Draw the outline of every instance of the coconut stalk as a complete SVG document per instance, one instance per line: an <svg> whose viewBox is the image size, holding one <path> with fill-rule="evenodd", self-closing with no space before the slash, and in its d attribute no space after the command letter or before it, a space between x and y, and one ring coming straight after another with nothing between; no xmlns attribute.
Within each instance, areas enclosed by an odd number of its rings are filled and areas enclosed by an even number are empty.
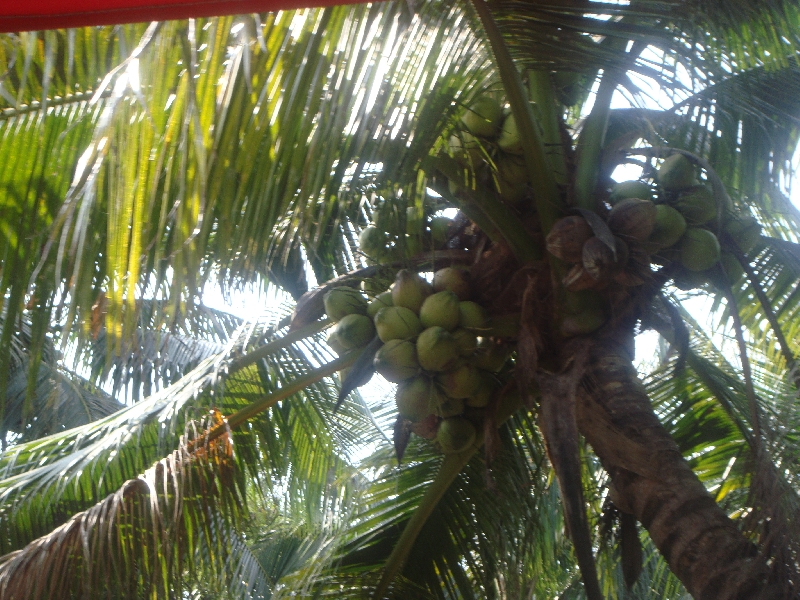
<svg viewBox="0 0 800 600"><path fill-rule="evenodd" d="M552 225L562 214L563 202L545 150L545 146L536 124L536 119L518 71L493 17L485 0L471 0L487 35L496 65L501 77L522 142L523 154L530 178L537 183L536 207L543 232L546 235Z"/></svg>
<svg viewBox="0 0 800 600"><path fill-rule="evenodd" d="M484 443L484 431L478 431L475 440L471 446L462 452L445 455L436 477L426 491L419 505L405 527L386 562L381 579L373 595L374 598L382 598L394 578L401 570L421 530L449 487L464 467ZM517 393L508 393L500 399L495 417L498 428L522 406L522 398Z"/></svg>

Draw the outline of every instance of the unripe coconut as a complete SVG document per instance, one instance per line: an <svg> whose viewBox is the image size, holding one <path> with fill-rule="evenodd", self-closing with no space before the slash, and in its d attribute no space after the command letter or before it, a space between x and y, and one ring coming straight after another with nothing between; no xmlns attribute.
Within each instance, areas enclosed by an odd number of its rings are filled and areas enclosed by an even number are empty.
<svg viewBox="0 0 800 600"><path fill-rule="evenodd" d="M608 216L608 226L616 235L640 241L646 240L653 231L656 217L656 205L651 201L638 198L629 198L621 201L614 206Z"/></svg>
<svg viewBox="0 0 800 600"><path fill-rule="evenodd" d="M698 228L688 228L679 242L680 256L681 264L687 269L691 271L703 271L713 266L719 260L721 249L717 237L709 230Z"/></svg>
<svg viewBox="0 0 800 600"><path fill-rule="evenodd" d="M686 221L681 213L676 209L666 205L656 205L656 216L653 231L648 239L648 243L653 244L657 249L664 248L674 245L681 238L685 231L687 226Z"/></svg>
<svg viewBox="0 0 800 600"><path fill-rule="evenodd" d="M462 357L468 357L473 355L477 348L477 336L473 333L465 329L461 328L451 332L458 348L459 354Z"/></svg>
<svg viewBox="0 0 800 600"><path fill-rule="evenodd" d="M478 330L486 327L487 316L484 308L475 302L469 301L464 301L459 303L459 313L460 317L459 322L460 327L472 330Z"/></svg>
<svg viewBox="0 0 800 600"><path fill-rule="evenodd" d="M384 308L393 306L392 299L392 292L388 290L377 295L367 306L367 315L374 319L378 311Z"/></svg>
<svg viewBox="0 0 800 600"><path fill-rule="evenodd" d="M383 255L389 242L389 237L387 233L379 229L373 225L369 225L362 230L358 238L358 244L361 252L370 257L377 259Z"/></svg>
<svg viewBox="0 0 800 600"><path fill-rule="evenodd" d="M609 198L609 202L614 205L627 198L638 198L646 200L652 200L653 196L653 192L652 187L648 183L641 181L625 181L616 183L612 186Z"/></svg>
<svg viewBox="0 0 800 600"><path fill-rule="evenodd" d="M591 333L604 324L606 320L605 301L596 292L588 291L567 294L565 300L565 315L560 326L561 334L566 337Z"/></svg>
<svg viewBox="0 0 800 600"><path fill-rule="evenodd" d="M678 190L688 188L696 184L695 173L695 168L691 161L681 154L674 154L664 159L657 171L657 179L659 184L666 190Z"/></svg>
<svg viewBox="0 0 800 600"><path fill-rule="evenodd" d="M375 334L375 329L372 319L364 315L356 314L350 314L342 318L337 324L334 330L339 341L345 349L350 350L365 346L372 340Z"/></svg>
<svg viewBox="0 0 800 600"><path fill-rule="evenodd" d="M523 184L529 181L529 175L526 164L521 158L509 155L501 156L496 161L498 172L498 178L507 182L514 184Z"/></svg>
<svg viewBox="0 0 800 600"><path fill-rule="evenodd" d="M693 186L682 193L674 204L675 208L684 216L687 223L691 225L701 225L711 220L717 216L717 205L712 191L704 186Z"/></svg>
<svg viewBox="0 0 800 600"><path fill-rule="evenodd" d="M725 223L724 229L744 254L747 254L753 250L759 241L761 236L761 226L755 218L749 214L740 214Z"/></svg>
<svg viewBox="0 0 800 600"><path fill-rule="evenodd" d="M466 268L452 267L446 267L435 272L432 283L434 292L449 291L455 293L459 300L468 300L471 295L470 273Z"/></svg>
<svg viewBox="0 0 800 600"><path fill-rule="evenodd" d="M583 245L590 238L594 236L592 229L583 217L575 215L563 218L555 223L548 234L546 240L547 250L556 257L570 264L581 262Z"/></svg>
<svg viewBox="0 0 800 600"><path fill-rule="evenodd" d="M435 247L439 248L447 242L448 236L448 230L453 220L443 216L436 216L432 217L429 225L431 233L431 237Z"/></svg>
<svg viewBox="0 0 800 600"><path fill-rule="evenodd" d="M432 286L426 281L418 275L408 270L404 269L399 271L392 289L392 297L393 305L405 307L417 313L418 313L424 301L432 292Z"/></svg>
<svg viewBox="0 0 800 600"><path fill-rule="evenodd" d="M459 359L459 351L453 336L442 327L435 326L424 330L417 339L417 354L419 363L426 371L445 371L451 369Z"/></svg>
<svg viewBox="0 0 800 600"><path fill-rule="evenodd" d="M419 365L417 358L416 346L413 342L404 340L391 340L378 350L374 359L374 364L376 371L389 381L397 383L419 374Z"/></svg>
<svg viewBox="0 0 800 600"><path fill-rule="evenodd" d="M474 165L478 165L483 159L480 141L467 131L463 131L453 135L449 138L449 144L450 152L454 159L463 163Z"/></svg>
<svg viewBox="0 0 800 600"><path fill-rule="evenodd" d="M500 371L504 366L510 354L510 350L505 344L498 344L493 342L487 338L481 338L476 352L471 363L476 367L483 370L495 373Z"/></svg>
<svg viewBox="0 0 800 600"><path fill-rule="evenodd" d="M415 337L421 333L424 328L417 314L405 307L392 306L380 309L374 318L375 327L379 337L384 343L396 339L407 340Z"/></svg>
<svg viewBox="0 0 800 600"><path fill-rule="evenodd" d="M497 143L498 147L504 151L513 154L519 155L523 154L523 148L519 133L513 113L504 119L500 134Z"/></svg>
<svg viewBox="0 0 800 600"><path fill-rule="evenodd" d="M484 96L475 100L466 110L462 117L462 121L467 128L472 134L488 138L492 138L496 136L498 132L498 128L502 114L502 110L498 102L489 96Z"/></svg>
<svg viewBox="0 0 800 600"><path fill-rule="evenodd" d="M472 446L476 438L476 430L474 425L469 421L462 417L454 417L443 420L440 425L437 434L436 439L440 446L443 453L448 454L463 452Z"/></svg>
<svg viewBox="0 0 800 600"><path fill-rule="evenodd" d="M482 382L482 378L478 370L468 365L463 365L453 370L438 374L436 377L436 381L447 396L454 398L458 398L465 399L475 394Z"/></svg>
<svg viewBox="0 0 800 600"><path fill-rule="evenodd" d="M435 392L433 383L426 376L417 376L399 383L395 397L397 407L399 415L408 420L415 422L420 421L430 414L429 405L430 396Z"/></svg>
<svg viewBox="0 0 800 600"><path fill-rule="evenodd" d="M425 299L420 310L420 315L419 319L424 327L428 328L436 326L442 327L448 331L453 331L458 327L460 319L459 304L459 300L457 295L450 291L443 291L433 294Z"/></svg>
<svg viewBox="0 0 800 600"><path fill-rule="evenodd" d="M604 311L599 308L591 308L575 314L567 315L562 321L560 329L562 336L567 337L591 333L599 328L605 323L606 319Z"/></svg>
<svg viewBox="0 0 800 600"><path fill-rule="evenodd" d="M592 237L584 243L582 254L582 264L587 273L596 281L604 280L608 278L614 269L615 263L615 259L611 249L603 241L596 237Z"/></svg>
<svg viewBox="0 0 800 600"><path fill-rule="evenodd" d="M513 206L517 206L526 196L528 192L528 184L525 182L520 183L510 182L504 179L498 179L498 194L501 200L507 204Z"/></svg>
<svg viewBox="0 0 800 600"><path fill-rule="evenodd" d="M347 348L342 344L338 337L337 333L335 329L332 329L328 335L327 340L328 345L336 354L340 356L347 352Z"/></svg>
<svg viewBox="0 0 800 600"><path fill-rule="evenodd" d="M323 300L326 313L333 321L338 321L345 316L351 314L366 314L367 304L366 300L359 291L353 288L345 286L341 286L333 288L324 294Z"/></svg>
<svg viewBox="0 0 800 600"><path fill-rule="evenodd" d="M438 394L430 397L428 408L430 412L440 417L445 418L454 417L463 413L465 404L463 399L457 399L449 397L439 390L437 390Z"/></svg>
<svg viewBox="0 0 800 600"><path fill-rule="evenodd" d="M481 408L488 405L497 387L496 383L493 378L483 375L481 378L481 382L475 393L465 400L466 407Z"/></svg>
<svg viewBox="0 0 800 600"><path fill-rule="evenodd" d="M729 282L733 284L737 283L744 275L744 269L735 256L729 252L722 252L720 260L721 265Z"/></svg>

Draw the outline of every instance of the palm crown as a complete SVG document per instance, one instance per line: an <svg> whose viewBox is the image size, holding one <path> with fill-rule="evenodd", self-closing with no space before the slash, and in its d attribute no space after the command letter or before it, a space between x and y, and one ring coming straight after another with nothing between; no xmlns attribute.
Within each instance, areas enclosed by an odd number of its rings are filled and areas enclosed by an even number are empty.
<svg viewBox="0 0 800 600"><path fill-rule="evenodd" d="M161 594L226 585L230 594L428 597L623 597L626 586L647 597L789 597L796 592L796 454L798 213L785 194L800 123L797 6L782 2L476 3L385 3L226 18L8 35L1 40L3 157L1 386L3 455L0 488L0 588L7 597L73 597L108 588L111 595ZM511 351L490 404L472 416L483 428L469 449L442 456L437 446L408 432L392 401L347 394L372 372L360 349L335 358L324 342L323 292L335 286L390 279L400 267L423 271L469 262L478 298L494 319L483 337L504 343ZM621 164L639 165L662 205L680 206L680 196L654 168L680 154L708 190L713 212L698 230L717 233L730 263L687 272L674 250L651 247L609 217L611 174ZM566 217L583 220L616 264L615 232L638 263L607 287L585 279L586 260L559 260L552 233ZM520 134L514 153L526 176L514 198L503 184L504 147L472 137L460 116L486 94L506 104ZM215 280L223 289L255 282L287 292L265 322L248 323L199 305L199 291ZM394 254L367 268L357 239L390 206L401 225ZM669 347L639 383L626 347L639 329L655 329ZM439 209L454 206L464 213L439 246L425 226ZM708 297L720 319L710 334L684 307L688 298ZM761 233L750 245L723 227L727 215L757 219ZM598 322L573 324L590 296ZM645 102L644 81L658 89L662 109ZM384 433L394 426L402 467ZM579 290L568 276L575 269L593 291ZM611 108L616 92L630 98L632 108ZM74 356L84 377L66 369L64 355ZM418 232L402 233L414 216ZM719 349L720 333L735 340ZM127 407L115 399L127 388Z"/></svg>

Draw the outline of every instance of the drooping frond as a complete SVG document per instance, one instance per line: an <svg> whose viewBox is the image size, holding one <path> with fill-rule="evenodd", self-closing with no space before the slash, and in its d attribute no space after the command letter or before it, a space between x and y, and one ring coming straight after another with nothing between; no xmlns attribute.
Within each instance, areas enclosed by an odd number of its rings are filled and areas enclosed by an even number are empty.
<svg viewBox="0 0 800 600"><path fill-rule="evenodd" d="M127 480L113 493L87 511L78 513L47 536L37 539L19 551L6 555L0 565L0 593L5 598L71 598L82 589L103 589L116 597L139 597L150 594L169 596L178 588L185 570L195 570L197 564L208 563L221 569L231 552L224 529L239 516L242 491L234 472L233 445L228 437L222 437L205 444L199 444L190 450L184 445L134 479Z"/></svg>

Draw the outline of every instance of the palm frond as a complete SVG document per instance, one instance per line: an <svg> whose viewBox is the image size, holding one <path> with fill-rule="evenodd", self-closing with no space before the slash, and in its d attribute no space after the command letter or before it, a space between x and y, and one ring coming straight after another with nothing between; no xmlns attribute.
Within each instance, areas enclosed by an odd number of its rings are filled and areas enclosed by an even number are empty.
<svg viewBox="0 0 800 600"><path fill-rule="evenodd" d="M152 594L169 596L180 581L185 569L194 569L196 563L224 564L230 552L226 537L220 534L222 528L237 518L242 491L234 474L233 446L228 438L219 438L188 453L185 445L158 462L137 478L128 480L113 493L87 511L79 513L47 536L34 541L21 550L5 556L0 568L0 593L9 598L71 598L80 590L103 588L117 597L139 597Z"/></svg>

